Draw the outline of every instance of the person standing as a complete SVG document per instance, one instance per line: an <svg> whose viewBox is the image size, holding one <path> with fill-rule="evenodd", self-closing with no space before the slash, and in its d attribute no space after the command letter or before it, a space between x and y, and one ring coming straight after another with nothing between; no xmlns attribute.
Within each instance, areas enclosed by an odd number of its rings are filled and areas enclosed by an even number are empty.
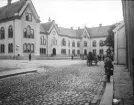
<svg viewBox="0 0 134 105"><path fill-rule="evenodd" d="M29 55L29 61L31 61L31 52Z"/></svg>
<svg viewBox="0 0 134 105"><path fill-rule="evenodd" d="M112 74L113 75L114 66L113 65L111 59L107 56L104 63L105 73L105 74L107 77L107 82L110 82L110 78Z"/></svg>

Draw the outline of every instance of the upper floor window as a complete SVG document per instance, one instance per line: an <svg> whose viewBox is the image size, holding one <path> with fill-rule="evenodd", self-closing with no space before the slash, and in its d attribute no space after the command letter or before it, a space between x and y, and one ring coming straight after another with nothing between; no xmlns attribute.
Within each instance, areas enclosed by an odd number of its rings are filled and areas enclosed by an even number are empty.
<svg viewBox="0 0 134 105"><path fill-rule="evenodd" d="M100 40L99 45L102 46L103 46L103 42L104 41Z"/></svg>
<svg viewBox="0 0 134 105"><path fill-rule="evenodd" d="M94 39L93 43L93 47L96 47L96 41Z"/></svg>
<svg viewBox="0 0 134 105"><path fill-rule="evenodd" d="M13 53L13 45L14 44L10 43L8 45L8 53Z"/></svg>
<svg viewBox="0 0 134 105"><path fill-rule="evenodd" d="M55 37L51 40L51 44L53 45L57 45L57 41Z"/></svg>
<svg viewBox="0 0 134 105"><path fill-rule="evenodd" d="M0 34L0 39L5 39L5 31L4 27L1 27Z"/></svg>
<svg viewBox="0 0 134 105"><path fill-rule="evenodd" d="M66 41L63 37L62 42L62 46L66 46Z"/></svg>
<svg viewBox="0 0 134 105"><path fill-rule="evenodd" d="M70 47L70 41L68 41L68 47Z"/></svg>
<svg viewBox="0 0 134 105"><path fill-rule="evenodd" d="M84 41L84 47L87 47L87 43L88 42Z"/></svg>
<svg viewBox="0 0 134 105"><path fill-rule="evenodd" d="M5 51L5 46L6 45L2 44L0 46L0 53L4 53Z"/></svg>
<svg viewBox="0 0 134 105"><path fill-rule="evenodd" d="M26 21L32 21L32 14L31 13L27 13L26 11Z"/></svg>
<svg viewBox="0 0 134 105"><path fill-rule="evenodd" d="M30 26L29 24L27 27L28 28L24 28L23 33L24 38L34 38L34 31Z"/></svg>
<svg viewBox="0 0 134 105"><path fill-rule="evenodd" d="M78 40L77 45L77 47L80 47L80 42Z"/></svg>
<svg viewBox="0 0 134 105"><path fill-rule="evenodd" d="M72 47L75 47L75 41L72 42Z"/></svg>
<svg viewBox="0 0 134 105"><path fill-rule="evenodd" d="M11 24L8 28L8 38L13 38L13 28Z"/></svg>
<svg viewBox="0 0 134 105"><path fill-rule="evenodd" d="M45 36L41 36L40 41L41 46L42 45L46 45L46 40Z"/></svg>

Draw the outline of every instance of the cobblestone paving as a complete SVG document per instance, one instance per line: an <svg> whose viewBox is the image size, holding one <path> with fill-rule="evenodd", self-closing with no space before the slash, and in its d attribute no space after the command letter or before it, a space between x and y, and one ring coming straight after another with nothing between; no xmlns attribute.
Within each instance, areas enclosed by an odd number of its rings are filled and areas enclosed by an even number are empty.
<svg viewBox="0 0 134 105"><path fill-rule="evenodd" d="M100 79L103 77L104 73L103 66L99 66L89 67L84 64L78 64L66 67L47 68L46 72L42 73L30 74L18 76L1 80L0 81L0 105L86 105L83 103L89 103L92 99L96 93L97 89L101 83Z"/></svg>

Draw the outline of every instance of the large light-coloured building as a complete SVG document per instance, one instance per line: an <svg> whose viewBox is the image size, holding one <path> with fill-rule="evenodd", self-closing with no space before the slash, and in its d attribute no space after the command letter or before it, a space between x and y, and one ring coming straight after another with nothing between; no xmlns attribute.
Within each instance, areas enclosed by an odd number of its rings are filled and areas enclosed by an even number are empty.
<svg viewBox="0 0 134 105"><path fill-rule="evenodd" d="M115 39L114 44L114 59L115 61L114 62L118 64L126 64L126 37L125 30L125 26L124 22L122 22L113 30L114 34L114 41Z"/></svg>
<svg viewBox="0 0 134 105"><path fill-rule="evenodd" d="M97 27L95 27L89 28L85 26L84 28L73 29L71 26L71 28L67 28L61 27L56 24L54 20L49 19L49 21L45 23L40 23L40 19L33 4L31 0L20 0L16 2L12 3L11 0L7 0L8 2L6 6L0 8L0 57L3 57L26 56L31 52L33 56L48 56L53 55L62 56L68 56L73 54L76 55L84 54L85 56L90 50L98 55L105 55L107 47L103 46L103 42L106 38L108 35L108 31L111 26L112 25L106 26L102 26L101 24Z"/></svg>

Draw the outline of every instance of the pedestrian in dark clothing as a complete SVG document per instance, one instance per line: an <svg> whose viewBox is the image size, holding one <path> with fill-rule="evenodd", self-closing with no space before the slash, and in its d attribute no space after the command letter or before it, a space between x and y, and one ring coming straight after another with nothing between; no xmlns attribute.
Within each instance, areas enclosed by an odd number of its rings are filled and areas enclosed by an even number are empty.
<svg viewBox="0 0 134 105"><path fill-rule="evenodd" d="M73 54L72 56L72 61L73 59Z"/></svg>
<svg viewBox="0 0 134 105"><path fill-rule="evenodd" d="M107 81L110 82L110 78L112 74L113 75L114 66L113 66L112 62L109 57L107 57L104 64L105 64L104 67L105 69L105 73L107 77Z"/></svg>
<svg viewBox="0 0 134 105"><path fill-rule="evenodd" d="M29 55L29 61L31 61L31 52Z"/></svg>

